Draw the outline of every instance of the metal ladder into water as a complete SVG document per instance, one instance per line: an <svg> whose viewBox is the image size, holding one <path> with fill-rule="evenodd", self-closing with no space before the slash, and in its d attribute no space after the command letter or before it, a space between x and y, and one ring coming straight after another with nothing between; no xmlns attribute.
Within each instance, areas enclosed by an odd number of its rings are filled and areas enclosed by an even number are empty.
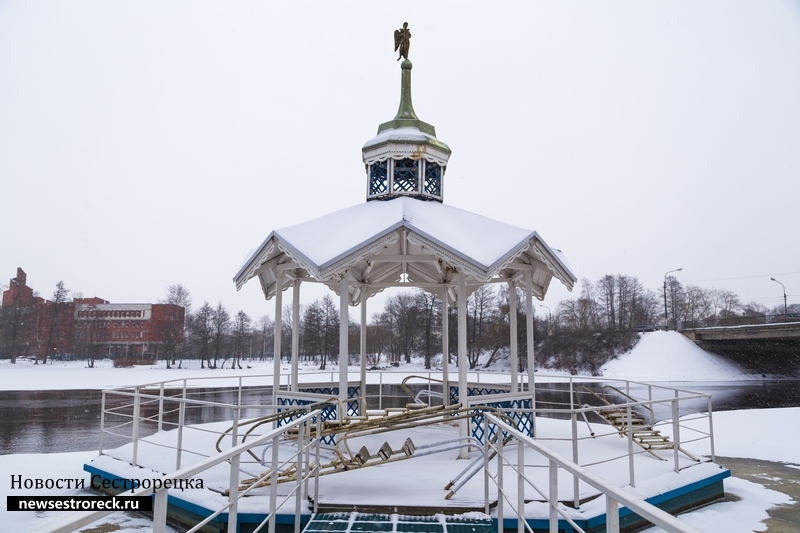
<svg viewBox="0 0 800 533"><path fill-rule="evenodd" d="M616 429L620 436L627 437L629 428L628 411L627 407L614 404L605 397L607 389L611 390L632 402L637 402L637 400L613 386L608 385L603 387L599 394L584 386L579 386L574 392L579 405L591 408L601 418ZM648 406L644 406L650 413L649 423L642 414L631 409L630 414L630 428L632 435L632 441L649 453L660 460L667 460L655 452L663 450L674 450L676 444L671 442L668 436L662 435L659 430L654 428L654 411ZM601 402L603 406L591 406L580 401L580 393L588 394ZM679 446L678 450L694 461L699 461L699 459Z"/></svg>

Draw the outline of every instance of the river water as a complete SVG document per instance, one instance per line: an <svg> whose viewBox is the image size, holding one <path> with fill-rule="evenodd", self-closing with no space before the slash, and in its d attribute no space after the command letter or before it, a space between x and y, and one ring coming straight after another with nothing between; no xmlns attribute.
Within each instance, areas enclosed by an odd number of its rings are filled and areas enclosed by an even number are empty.
<svg viewBox="0 0 800 533"><path fill-rule="evenodd" d="M94 450L98 449L101 406L101 390L56 390L52 391L22 391L0 392L0 454L31 453L50 453ZM713 394L713 411L800 406L800 380L718 383L667 383L663 385ZM232 419L231 409L205 407L187 410L186 423L193 424ZM401 407L409 400L397 385L384 385L380 407ZM192 398L233 404L236 399L235 391L193 390ZM271 395L269 389L244 391L242 404L269 404ZM541 397L546 403L549 394L562 400L570 395L547 390L548 385L538 385L537 402ZM706 410L706 402L681 403L681 412ZM368 386L369 408L379 408L376 386ZM265 411L254 408L243 413L242 418L263 415ZM105 448L123 444L126 440L121 438L116 441L106 437ZM130 402L129 398L118 398L114 404L110 399L108 407ZM668 418L670 408L665 404L664 410L657 413L658 418ZM154 414L157 407L155 403L142 411L145 415ZM165 420L176 421L178 413L174 413ZM647 397L643 391L637 390L635 396ZM596 391L597 383L590 387Z"/></svg>

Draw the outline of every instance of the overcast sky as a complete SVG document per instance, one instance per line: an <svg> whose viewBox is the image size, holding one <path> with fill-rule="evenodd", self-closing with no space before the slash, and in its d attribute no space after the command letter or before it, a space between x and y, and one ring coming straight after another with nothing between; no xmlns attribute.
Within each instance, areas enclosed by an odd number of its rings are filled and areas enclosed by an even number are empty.
<svg viewBox="0 0 800 533"><path fill-rule="evenodd" d="M206 300L258 317L273 310L253 280L237 293L231 280L250 249L260 244L270 231L365 201L366 180L360 149L398 109L400 72L392 42L392 31L409 21L415 110L453 150L444 183L445 203L539 232L549 245L563 250L577 277L596 280L606 273L636 275L647 289L659 289L666 271L682 267L681 282L733 290L744 300L774 306L782 303L782 289L770 277L785 283L790 303L800 302L800 1L534 2L378 2L0 1L0 283L7 283L20 265L28 274L28 283L48 297L59 279L71 290L117 302L152 302L164 297L168 284L182 283L191 291L196 307ZM554 281L544 303L553 309L562 298L575 297ZM324 294L318 289L304 292L304 300Z"/></svg>

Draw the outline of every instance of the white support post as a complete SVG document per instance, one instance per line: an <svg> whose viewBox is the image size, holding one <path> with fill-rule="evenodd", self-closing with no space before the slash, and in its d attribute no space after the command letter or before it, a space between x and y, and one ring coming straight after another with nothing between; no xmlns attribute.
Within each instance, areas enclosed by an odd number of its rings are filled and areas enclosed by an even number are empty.
<svg viewBox="0 0 800 533"><path fill-rule="evenodd" d="M241 454L230 458L229 491L228 501L231 505L228 511L228 531L237 531L239 488L240 474L239 476ZM231 447L238 446L238 428L240 416L240 404L237 405L233 413L233 420L231 432Z"/></svg>
<svg viewBox="0 0 800 533"><path fill-rule="evenodd" d="M619 503L608 495L606 495L606 533L619 533L620 524L619 517Z"/></svg>
<svg viewBox="0 0 800 533"><path fill-rule="evenodd" d="M103 451L105 428L105 423L104 419L105 415L106 395L106 391L103 389L101 397L101 416L100 427L99 450L99 455L103 455ZM713 444L712 449L713 451Z"/></svg>
<svg viewBox="0 0 800 533"><path fill-rule="evenodd" d="M339 365L339 397L342 401L345 412L340 414L341 420L346 416L348 393L347 395L348 373L348 348L349 318L348 308L349 304L348 281L348 272L344 272L340 282L340 322Z"/></svg>
<svg viewBox="0 0 800 533"><path fill-rule="evenodd" d="M459 401L463 407L468 406L467 366L467 327L466 304L467 294L465 274L459 271L458 277L458 349L459 393ZM465 438L469 435L469 418L465 416L459 420L459 433L460 437ZM467 459L468 447L461 447L459 454L459 459Z"/></svg>
<svg viewBox="0 0 800 533"><path fill-rule="evenodd" d="M518 533L525 533L524 513L525 499L525 479L524 475L525 471L525 466L524 447L522 442L517 439L517 507ZM483 434L488 436L488 431ZM502 433L499 437L502 438Z"/></svg>
<svg viewBox="0 0 800 533"><path fill-rule="evenodd" d="M299 358L300 300L300 290L301 280L297 277L294 282L293 293L292 341L291 391L298 392Z"/></svg>
<svg viewBox="0 0 800 533"><path fill-rule="evenodd" d="M441 300L442 324L441 328L442 334L442 369L443 391L443 405L447 406L450 402L449 371L449 331L448 308L448 295L447 286L443 284L441 294Z"/></svg>
<svg viewBox="0 0 800 533"><path fill-rule="evenodd" d="M629 404L627 408L627 427L628 449L629 471L629 480L630 486L635 488L635 467L633 451L633 438L632 409Z"/></svg>
<svg viewBox="0 0 800 533"><path fill-rule="evenodd" d="M511 392L514 393L518 392L518 364L517 319L517 300L516 287L513 280L509 279L508 283L509 295L509 315L510 337L511 373Z"/></svg>
<svg viewBox="0 0 800 533"><path fill-rule="evenodd" d="M675 389L674 393L675 397L671 402L672 412L673 436L673 448L674 470L676 473L680 473L679 454L680 445L681 441L680 436L679 404L678 406L679 391Z"/></svg>
<svg viewBox="0 0 800 533"><path fill-rule="evenodd" d="M559 502L558 497L558 465L554 460L550 459L549 462L549 533L558 533L558 506Z"/></svg>
<svg viewBox="0 0 800 533"><path fill-rule="evenodd" d="M158 424L157 428L158 433L162 431L163 424L164 402L164 382L161 382L160 386L159 399Z"/></svg>
<svg viewBox="0 0 800 533"><path fill-rule="evenodd" d="M276 275L275 311L274 328L274 345L273 368L273 406L277 406L278 402L277 398L280 386L280 360L281 348L282 326L282 285L281 280L283 276L283 272L278 268ZM277 421L275 421L272 427L277 428Z"/></svg>
<svg viewBox="0 0 800 533"><path fill-rule="evenodd" d="M276 532L277 500L277 491L279 471L279 452L280 440L279 436L275 436L272 441L272 459L270 467L271 471L270 477L269 506L268 532Z"/></svg>
<svg viewBox="0 0 800 533"><path fill-rule="evenodd" d="M533 310L532 289L533 277L531 271L526 271L526 325L528 377L528 389L531 393L532 399L532 404L534 411L536 406L535 401L535 380L534 341L535 343L534 334Z"/></svg>
<svg viewBox="0 0 800 533"><path fill-rule="evenodd" d="M139 388L137 386L134 391L134 398L132 422L132 439L133 443L132 458L132 466L138 466L138 443L139 439L140 409L141 398Z"/></svg>
<svg viewBox="0 0 800 533"><path fill-rule="evenodd" d="M166 525L168 501L168 489L161 489L155 493L153 513L153 527L152 529L153 533L166 533Z"/></svg>
<svg viewBox="0 0 800 533"><path fill-rule="evenodd" d="M360 396L364 398L363 406L364 412L359 413L360 416L366 416L366 383L367 327L367 290L366 285L362 288L360 305L361 317L360 340Z"/></svg>

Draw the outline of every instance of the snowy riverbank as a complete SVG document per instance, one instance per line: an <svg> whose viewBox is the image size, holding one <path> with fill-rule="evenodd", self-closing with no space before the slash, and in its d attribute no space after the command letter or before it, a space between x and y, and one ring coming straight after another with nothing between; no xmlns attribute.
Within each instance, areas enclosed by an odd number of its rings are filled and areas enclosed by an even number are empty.
<svg viewBox="0 0 800 533"><path fill-rule="evenodd" d="M114 368L111 360L97 360L94 368L88 368L86 361L51 361L44 365L36 365L33 361L21 360L15 364L3 359L0 363L0 391L29 390L101 389L187 378L225 377L243 375L271 375L273 370L272 361L243 361L243 369L201 369L198 360L185 360L180 368L167 369L164 361L131 368ZM731 361L701 349L677 332L654 332L645 334L633 350L604 366L603 375L611 378L650 381L735 381L762 378L748 373ZM426 372L420 358L409 364L402 364L397 368L389 367L393 373L402 374ZM483 371L489 374L507 372L507 368L499 365ZM308 363L301 363L301 372L316 372L318 367ZM544 380L550 372L543 370L536 374ZM289 372L289 366L284 363L281 372ZM349 371L357 373L359 368L353 365ZM451 365L451 372L456 376L457 368ZM327 370L339 373L335 365Z"/></svg>

